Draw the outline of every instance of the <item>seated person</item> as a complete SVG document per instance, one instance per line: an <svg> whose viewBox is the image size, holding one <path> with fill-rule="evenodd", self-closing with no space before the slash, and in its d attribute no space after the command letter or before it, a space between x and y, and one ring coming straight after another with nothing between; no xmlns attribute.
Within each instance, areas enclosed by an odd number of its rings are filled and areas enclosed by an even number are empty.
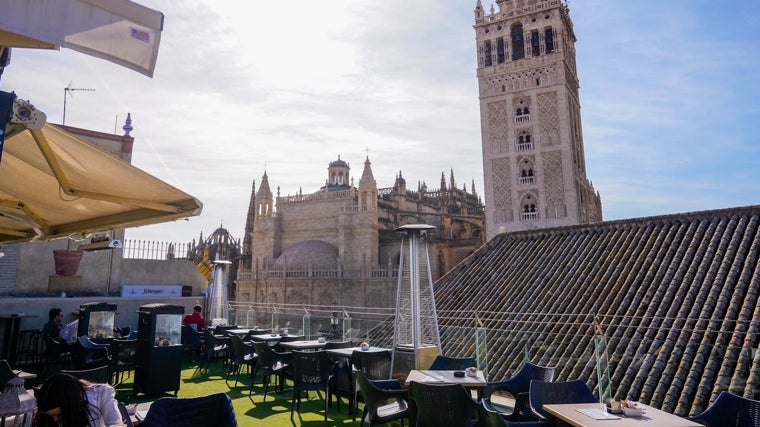
<svg viewBox="0 0 760 427"><path fill-rule="evenodd" d="M49 320L44 326L42 330L43 336L54 341L60 341L60 335L62 328L61 323L63 319L62 309L55 307L49 310Z"/></svg>
<svg viewBox="0 0 760 427"><path fill-rule="evenodd" d="M183 320L183 324L191 327L195 330L201 330L205 325L205 320L201 313L203 309L201 305L196 304L194 307L193 312L184 316Z"/></svg>
<svg viewBox="0 0 760 427"><path fill-rule="evenodd" d="M115 396L115 389L107 384L93 384L76 378L68 374L59 373L49 377L35 393L37 401L37 411L34 425L40 427L56 426L71 427L99 427L122 426L122 417Z"/></svg>

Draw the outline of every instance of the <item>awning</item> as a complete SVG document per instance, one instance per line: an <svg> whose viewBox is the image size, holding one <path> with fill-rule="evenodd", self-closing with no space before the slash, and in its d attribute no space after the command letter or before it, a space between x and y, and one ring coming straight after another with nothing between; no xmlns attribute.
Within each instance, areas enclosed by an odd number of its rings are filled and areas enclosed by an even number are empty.
<svg viewBox="0 0 760 427"><path fill-rule="evenodd" d="M161 12L153 10L128 0L0 0L0 46L55 49L65 47L119 64L152 77L157 58L164 16Z"/></svg>
<svg viewBox="0 0 760 427"><path fill-rule="evenodd" d="M0 243L64 237L74 234L84 235L95 232L158 223L199 215L202 209L200 201L134 166L52 125L44 123L44 114L36 110L30 115L27 110L35 108L27 104L14 111L15 116L29 117L29 126L10 123L3 128L7 134L2 147L0 162Z"/></svg>

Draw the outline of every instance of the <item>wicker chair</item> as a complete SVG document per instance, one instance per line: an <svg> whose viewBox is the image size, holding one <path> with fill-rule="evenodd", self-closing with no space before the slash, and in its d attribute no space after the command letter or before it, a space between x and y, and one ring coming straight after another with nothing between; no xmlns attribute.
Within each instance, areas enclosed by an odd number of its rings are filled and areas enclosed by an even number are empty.
<svg viewBox="0 0 760 427"><path fill-rule="evenodd" d="M294 408L300 412L300 406L302 391L306 391L308 396L308 391L323 391L325 394L325 407L324 420L327 421L327 413L331 395L330 384L333 374L333 361L325 351L304 352L298 351L292 351L292 360L294 371L294 378L293 395L291 405L291 421L293 418ZM338 400L338 409L340 404Z"/></svg>
<svg viewBox="0 0 760 427"><path fill-rule="evenodd" d="M724 426L760 426L760 401L746 398L723 391L719 395L715 401L702 413L687 419L709 427Z"/></svg>
<svg viewBox="0 0 760 427"><path fill-rule="evenodd" d="M391 366L392 356L390 350L381 352L368 352L356 350L352 353L349 366L352 370L352 374L359 372L363 372L369 380L385 380L391 378ZM351 381L349 403L353 405L352 410L355 419L356 414L358 411L358 401L363 400L363 396L355 381Z"/></svg>
<svg viewBox="0 0 760 427"><path fill-rule="evenodd" d="M257 356L252 345L244 343L240 337L235 335L231 335L230 338L232 350L232 355L225 382L227 382L231 373L235 372L235 386L237 386L240 373L243 367L247 367L252 380L254 375L255 368L257 361Z"/></svg>
<svg viewBox="0 0 760 427"><path fill-rule="evenodd" d="M229 337L224 337L213 334L209 329L204 329L204 357L200 365L202 369L204 359L206 363L206 369L208 369L212 360L220 359L224 359L225 365L230 353Z"/></svg>
<svg viewBox="0 0 760 427"><path fill-rule="evenodd" d="M10 366L6 360L2 359L0 362L0 392L3 392L6 386L8 381L16 376L16 372L12 370Z"/></svg>
<svg viewBox="0 0 760 427"><path fill-rule="evenodd" d="M560 382L549 382L532 380L530 384L529 399L530 409L536 417L536 421L544 421L548 422L550 416L541 408L546 404L590 403L598 403L599 401L594 395L591 389L581 380L575 380Z"/></svg>
<svg viewBox="0 0 760 427"><path fill-rule="evenodd" d="M152 403L144 420L139 426L144 427L238 427L230 397L224 393L217 393L205 396L190 398L176 398L166 397L158 399Z"/></svg>
<svg viewBox="0 0 760 427"><path fill-rule="evenodd" d="M192 360L194 354L199 359L204 344L203 333L197 331L187 325L181 325L181 342L184 350L188 350L191 360Z"/></svg>
<svg viewBox="0 0 760 427"><path fill-rule="evenodd" d="M92 383L97 383L104 384L108 382L111 377L109 369L109 366L106 365L95 368L79 370L61 370L60 373L72 375L74 377L81 380L85 380Z"/></svg>
<svg viewBox="0 0 760 427"><path fill-rule="evenodd" d="M494 382L489 382L484 389L483 396L491 406L509 419L514 421L533 418L528 401L528 394L531 380L535 380L548 382L554 379L555 367L545 367L526 362L517 373L507 380ZM508 412L499 410L498 406L494 405L490 398L494 392L508 392L515 400L515 405L512 411Z"/></svg>
<svg viewBox="0 0 760 427"><path fill-rule="evenodd" d="M256 372L261 374L264 388L264 396L263 400L265 401L270 381L273 374L278 379L280 391L284 389L285 376L292 376L292 367L290 363L290 353L281 353L274 350L265 342L253 342L254 348L257 355L257 359ZM252 380L249 391L249 397L253 392L254 380Z"/></svg>
<svg viewBox="0 0 760 427"><path fill-rule="evenodd" d="M134 424L132 420L128 410L126 406L123 402L117 402L117 406L121 415L122 419L122 423L127 427L134 427Z"/></svg>
<svg viewBox="0 0 760 427"><path fill-rule="evenodd" d="M526 421L518 422L508 421L483 398L478 406L478 420L477 427L543 427L548 424L544 421Z"/></svg>
<svg viewBox="0 0 760 427"><path fill-rule="evenodd" d="M78 370L86 370L102 366L106 366L110 365L111 357L109 353L107 344L98 344L91 341L88 337L83 335L79 337L77 341L72 347L73 367Z"/></svg>
<svg viewBox="0 0 760 427"><path fill-rule="evenodd" d="M110 352L111 356L110 367L112 379L111 383L116 385L122 382L125 373L129 374L130 372L135 370L136 364L136 358L137 340L123 339L113 339L110 344Z"/></svg>
<svg viewBox="0 0 760 427"><path fill-rule="evenodd" d="M435 384L412 381L409 389L412 402L412 407L410 424L417 427L459 427L474 426L477 422L478 405L472 398L471 394L460 384Z"/></svg>
<svg viewBox="0 0 760 427"><path fill-rule="evenodd" d="M370 427L379 424L383 424L400 419L403 427L403 419L409 416L408 392L404 389L399 381L395 379L391 380L386 380L370 381L363 372L358 371L355 376L357 385L364 399L365 403L361 419L360 427L363 427L365 420Z"/></svg>
<svg viewBox="0 0 760 427"><path fill-rule="evenodd" d="M468 367L476 366L476 357L460 357L462 358L437 355L428 370L463 370Z"/></svg>

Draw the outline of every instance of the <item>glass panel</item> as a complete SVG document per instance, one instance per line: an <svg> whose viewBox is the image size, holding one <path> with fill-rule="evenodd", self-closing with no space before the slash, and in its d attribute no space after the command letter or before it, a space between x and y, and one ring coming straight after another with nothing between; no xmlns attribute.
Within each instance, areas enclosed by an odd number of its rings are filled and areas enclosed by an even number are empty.
<svg viewBox="0 0 760 427"><path fill-rule="evenodd" d="M90 313L87 336L91 339L113 338L115 312L111 311L96 311Z"/></svg>
<svg viewBox="0 0 760 427"><path fill-rule="evenodd" d="M154 346L159 347L177 345L181 345L181 323L183 315L181 314L156 314L155 339Z"/></svg>

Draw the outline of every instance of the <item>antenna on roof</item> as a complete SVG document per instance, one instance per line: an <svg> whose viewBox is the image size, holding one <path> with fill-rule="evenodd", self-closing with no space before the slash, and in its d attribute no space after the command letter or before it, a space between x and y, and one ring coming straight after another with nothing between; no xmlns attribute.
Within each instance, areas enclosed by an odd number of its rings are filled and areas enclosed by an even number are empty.
<svg viewBox="0 0 760 427"><path fill-rule="evenodd" d="M95 91L95 89L87 88L72 88L71 86L74 81L70 81L69 85L64 88L64 96L63 111L63 115L62 124L65 125L66 115L66 110L67 96L73 96L73 91Z"/></svg>

